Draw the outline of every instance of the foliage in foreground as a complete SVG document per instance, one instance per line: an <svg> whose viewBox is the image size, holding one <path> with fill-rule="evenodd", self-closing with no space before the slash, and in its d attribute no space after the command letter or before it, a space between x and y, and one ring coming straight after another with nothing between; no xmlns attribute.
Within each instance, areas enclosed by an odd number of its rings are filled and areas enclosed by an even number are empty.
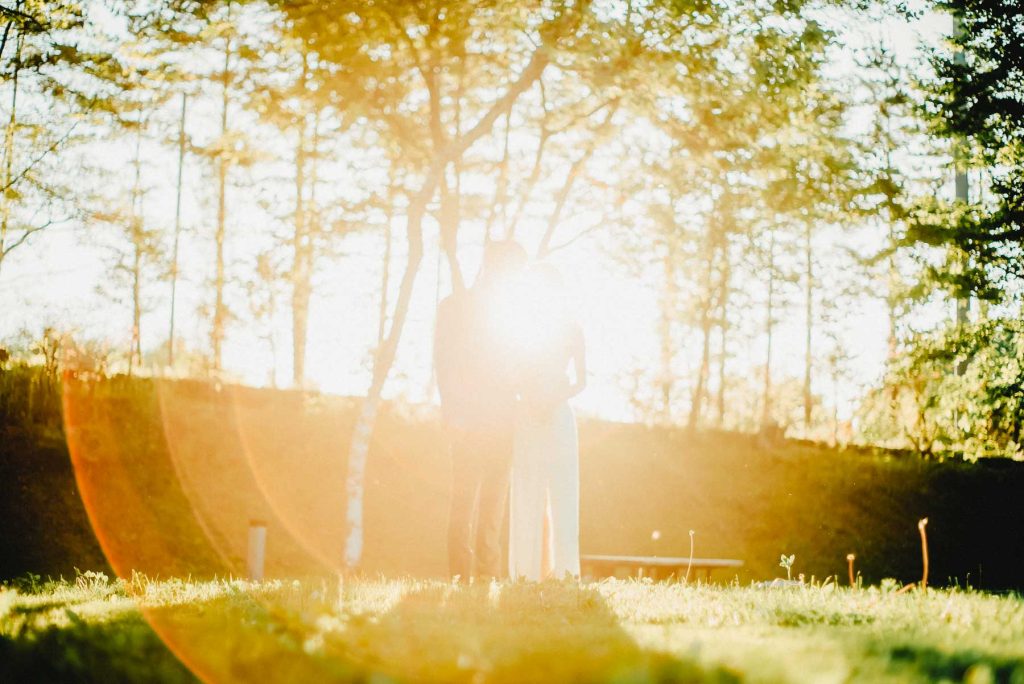
<svg viewBox="0 0 1024 684"><path fill-rule="evenodd" d="M956 591L898 592L894 583L854 590L828 583L785 588L729 587L609 580L594 584L550 582L461 585L413 580L317 580L255 584L235 580L198 583L179 580L151 581L142 577L113 581L89 572L74 583L23 583L0 591L0 677L6 681L192 681L192 675L162 645L154 630L195 672L212 681L346 681L372 676L374 680L513 681L804 681L812 674L825 681L1024 681L1024 602L1018 597Z"/></svg>
<svg viewBox="0 0 1024 684"><path fill-rule="evenodd" d="M1020 440L1024 378L1020 338L1021 284L1024 280L1024 135L1022 72L1024 9L1019 3L996 0L938 0L935 7L952 15L956 28L949 37L947 47L929 55L934 75L923 80L924 116L937 140L944 140L951 151L949 176L956 170L958 198L953 203L925 193L909 213L906 230L900 241L920 263L919 282L907 292L911 308L934 301L935 295L959 298L957 322L928 332L910 334L890 361L886 385L866 401L867 438L881 444L885 439L906 441L925 452L949 449L971 456L1022 456ZM971 298L977 300L978 315L970 316Z"/></svg>
<svg viewBox="0 0 1024 684"><path fill-rule="evenodd" d="M891 363L885 385L864 406L868 438L882 442L902 435L926 456L936 452L961 452L968 458L1004 456L1020 460L1024 455L1021 432L1024 422L1024 322L999 318L950 328L941 332L916 336L906 354Z"/></svg>

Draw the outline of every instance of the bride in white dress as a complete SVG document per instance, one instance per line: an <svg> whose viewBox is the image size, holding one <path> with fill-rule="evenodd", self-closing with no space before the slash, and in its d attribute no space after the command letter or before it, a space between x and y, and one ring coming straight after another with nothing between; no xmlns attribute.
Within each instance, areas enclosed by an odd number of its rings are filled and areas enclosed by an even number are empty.
<svg viewBox="0 0 1024 684"><path fill-rule="evenodd" d="M537 581L549 577L579 576L579 460L576 421L568 400L583 390L586 376L584 340L581 329L566 307L563 284L558 272L548 265L539 265L529 274L540 282L531 306L532 314L530 344L524 345L520 409L515 433L510 504L509 573L511 577Z"/></svg>

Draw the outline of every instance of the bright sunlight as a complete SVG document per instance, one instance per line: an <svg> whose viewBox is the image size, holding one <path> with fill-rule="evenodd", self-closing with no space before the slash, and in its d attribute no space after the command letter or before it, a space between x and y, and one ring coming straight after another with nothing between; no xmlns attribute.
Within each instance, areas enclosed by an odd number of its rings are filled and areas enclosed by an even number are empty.
<svg viewBox="0 0 1024 684"><path fill-rule="evenodd" d="M1012 0L373 0L0 0L0 682L444 682L1024 682L1024 214L1024 9Z"/></svg>

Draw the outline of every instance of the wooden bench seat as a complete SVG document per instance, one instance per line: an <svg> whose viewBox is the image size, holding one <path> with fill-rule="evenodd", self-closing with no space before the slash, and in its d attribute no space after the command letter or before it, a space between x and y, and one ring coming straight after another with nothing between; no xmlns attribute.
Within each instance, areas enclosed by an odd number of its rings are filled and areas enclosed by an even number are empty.
<svg viewBox="0 0 1024 684"><path fill-rule="evenodd" d="M711 572L716 569L737 568L743 566L743 561L735 559L715 559L678 557L596 555L581 555L581 576L586 577L602 577L617 576L622 573L655 579L666 579L673 578L681 580L686 578L688 568L692 574L704 570L706 580L710 580Z"/></svg>

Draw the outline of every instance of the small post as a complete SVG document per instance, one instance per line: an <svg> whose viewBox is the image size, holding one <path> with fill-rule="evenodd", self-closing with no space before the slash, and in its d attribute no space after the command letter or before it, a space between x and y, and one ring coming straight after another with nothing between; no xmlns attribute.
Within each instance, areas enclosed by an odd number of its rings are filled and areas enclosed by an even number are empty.
<svg viewBox="0 0 1024 684"><path fill-rule="evenodd" d="M258 582L264 580L264 573L267 524L261 520L255 519L249 521L248 536L247 572L250 580Z"/></svg>

